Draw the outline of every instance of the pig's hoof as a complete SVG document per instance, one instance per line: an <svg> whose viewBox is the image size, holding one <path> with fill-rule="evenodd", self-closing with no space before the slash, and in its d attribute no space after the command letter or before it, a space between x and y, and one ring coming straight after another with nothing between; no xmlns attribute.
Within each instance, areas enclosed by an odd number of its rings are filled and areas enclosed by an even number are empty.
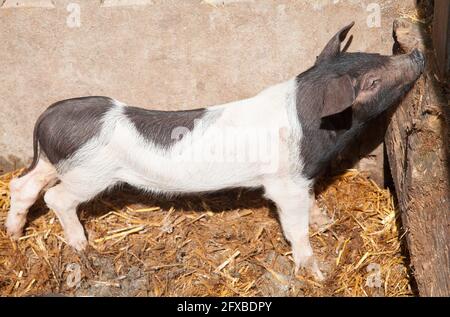
<svg viewBox="0 0 450 317"><path fill-rule="evenodd" d="M318 264L314 256L309 256L307 257L300 257L295 259L296 264L296 268L295 272L296 276L302 268L305 269L311 273L318 282L326 280L323 274L319 268Z"/></svg>
<svg viewBox="0 0 450 317"><path fill-rule="evenodd" d="M18 240L22 235L22 230L20 229L5 227L7 228L7 232L8 236L14 240Z"/></svg>
<svg viewBox="0 0 450 317"><path fill-rule="evenodd" d="M68 240L68 244L76 250L76 251L80 252L85 251L88 245L87 239L83 236L84 237L76 237L69 239Z"/></svg>
<svg viewBox="0 0 450 317"><path fill-rule="evenodd" d="M13 240L17 240L22 236L23 232L23 225L21 221L20 220L14 221L9 220L11 219L7 219L5 225L8 236L10 236Z"/></svg>

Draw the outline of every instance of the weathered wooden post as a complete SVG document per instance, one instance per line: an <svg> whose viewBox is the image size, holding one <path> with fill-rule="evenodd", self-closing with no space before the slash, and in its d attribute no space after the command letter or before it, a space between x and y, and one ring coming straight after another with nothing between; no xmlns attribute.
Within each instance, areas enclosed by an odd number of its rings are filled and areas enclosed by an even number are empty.
<svg viewBox="0 0 450 317"><path fill-rule="evenodd" d="M422 27L402 20L394 21L394 36L396 40L397 52L408 52L417 47L425 53L427 60L426 70L413 89L399 106L393 115L385 139L389 162L401 213L413 270L420 296L450 296L450 185L449 134L450 112L449 107L435 76L437 69L434 51L431 47L431 40Z"/></svg>

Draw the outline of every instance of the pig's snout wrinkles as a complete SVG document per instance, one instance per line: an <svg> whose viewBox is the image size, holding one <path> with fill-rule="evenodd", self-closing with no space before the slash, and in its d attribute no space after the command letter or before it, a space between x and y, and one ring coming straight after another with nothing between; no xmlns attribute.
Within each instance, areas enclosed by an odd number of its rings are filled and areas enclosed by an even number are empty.
<svg viewBox="0 0 450 317"><path fill-rule="evenodd" d="M413 63L418 67L418 71L421 73L419 74L423 73L423 72L425 68L425 57L423 53L419 50L418 49L414 49L409 55Z"/></svg>
<svg viewBox="0 0 450 317"><path fill-rule="evenodd" d="M393 67L392 69L398 69L398 71L392 71L391 74L393 80L397 82L401 85L405 85L405 81L411 83L417 80L424 71L425 69L426 58L422 52L416 48L408 54L396 55L392 57Z"/></svg>

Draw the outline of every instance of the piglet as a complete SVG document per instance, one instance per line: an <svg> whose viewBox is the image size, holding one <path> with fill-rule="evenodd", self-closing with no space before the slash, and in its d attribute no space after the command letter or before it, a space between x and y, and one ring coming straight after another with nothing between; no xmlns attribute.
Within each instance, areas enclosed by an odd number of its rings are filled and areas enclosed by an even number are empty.
<svg viewBox="0 0 450 317"><path fill-rule="evenodd" d="M266 197L276 204L284 235L291 245L296 268L306 267L320 280L323 276L314 257L308 234L309 217L317 219L312 188L315 180L351 141L363 132L367 123L395 104L413 85L424 69L424 55L416 50L409 54L394 56L384 56L376 54L342 52L340 47L354 23L350 23L334 35L317 58L313 66L294 78L268 88L252 98L206 108L183 111L155 111L130 106L106 97L87 97L64 100L51 105L36 121L33 137L34 159L26 174L11 181L11 207L6 220L7 233L15 239L21 236L28 211L43 190L45 202L56 214L64 230L67 243L77 250L84 250L88 243L76 211L78 204L91 200L100 193L119 184L126 183L147 192L170 195L197 192L206 192L235 187L264 187Z"/></svg>

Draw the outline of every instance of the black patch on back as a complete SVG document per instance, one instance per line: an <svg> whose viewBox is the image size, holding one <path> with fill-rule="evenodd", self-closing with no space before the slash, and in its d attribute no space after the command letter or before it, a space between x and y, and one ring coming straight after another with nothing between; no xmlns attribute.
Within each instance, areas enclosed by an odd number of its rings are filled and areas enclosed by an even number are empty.
<svg viewBox="0 0 450 317"><path fill-rule="evenodd" d="M195 120L200 119L204 116L206 109L204 108L191 110L175 111L165 111L151 110L134 107L125 107L124 113L134 125L138 132L149 141L164 148L168 147L180 139L173 138L173 132L178 128L186 128L192 131L194 127Z"/></svg>
<svg viewBox="0 0 450 317"><path fill-rule="evenodd" d="M55 164L70 157L88 141L100 132L102 123L102 118L108 110L114 106L113 100L109 98L93 96L94 97L86 97L76 98L60 101L50 106L39 118L36 123L36 135L41 149L52 164Z"/></svg>

